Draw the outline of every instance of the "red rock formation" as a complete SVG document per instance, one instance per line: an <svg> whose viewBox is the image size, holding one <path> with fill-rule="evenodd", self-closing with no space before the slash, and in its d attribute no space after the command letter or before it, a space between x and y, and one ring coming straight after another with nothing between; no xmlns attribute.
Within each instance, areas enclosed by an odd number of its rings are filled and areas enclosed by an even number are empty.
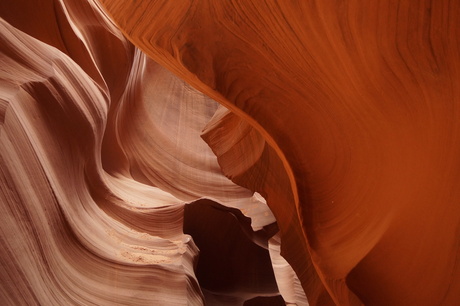
<svg viewBox="0 0 460 306"><path fill-rule="evenodd" d="M0 140L1 144L0 209L1 248L0 301L2 305L38 304L43 305L95 304L168 305L204 304L204 297L194 273L199 251L191 236L183 233L184 204L207 198L241 211L251 220L246 247L253 248L260 243L266 249L258 247L270 264L267 238L255 233L275 221L263 198L233 183L223 175L212 151L200 137L201 131L214 114L218 106L216 102L198 92L151 60L127 41L94 1L49 1L40 1L40 11L36 3L21 1L0 4L1 19L0 24ZM249 299L262 295L280 296L269 264L260 277L271 273L273 280L255 288L246 283L239 284L241 290L245 290ZM212 241L212 233L198 232L201 238L204 234Z"/></svg>
<svg viewBox="0 0 460 306"><path fill-rule="evenodd" d="M179 305L219 304L274 305L284 302L288 304L337 305L460 305L460 269L459 258L460 190L460 137L458 120L460 113L460 2L447 0L431 1L234 1L100 0L108 15L95 0L0 1L0 303L6 305L132 304Z"/></svg>
<svg viewBox="0 0 460 306"><path fill-rule="evenodd" d="M366 3L355 1L271 1L263 2L235 1L135 1L103 0L104 5L127 36L151 57L193 85L229 108L259 131L280 159L261 157L261 163L273 177L284 176L289 180L276 187L271 179L252 171L240 179L246 182L257 180L277 218L281 231L282 248L302 282L307 295L321 292L321 285L311 289L309 283L317 275L335 304L459 304L460 274L458 262L460 209L457 204L460 194L458 179L460 164L457 157L460 150L456 119L459 115L459 51L460 9L457 1L378 1ZM315 269L309 269L305 253L309 253ZM292 213L282 217L280 206ZM289 240L296 241L301 248L297 251ZM236 164L233 173L244 172ZM286 232L290 226L296 228L288 236ZM279 203L272 197L283 198Z"/></svg>

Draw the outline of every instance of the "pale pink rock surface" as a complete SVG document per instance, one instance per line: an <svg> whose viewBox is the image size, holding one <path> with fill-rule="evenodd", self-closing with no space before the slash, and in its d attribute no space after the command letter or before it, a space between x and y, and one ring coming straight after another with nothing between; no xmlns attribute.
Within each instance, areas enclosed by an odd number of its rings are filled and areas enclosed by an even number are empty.
<svg viewBox="0 0 460 306"><path fill-rule="evenodd" d="M4 305L115 305L199 305L205 302L195 272L199 251L192 237L183 231L184 205L205 198L242 211L251 221L247 233L260 230L275 221L263 198L249 190L235 184L224 176L212 151L200 137L201 132L219 106L216 102L198 92L147 57L130 43L104 13L97 2L90 1L41 1L40 11L35 8L39 4L20 1L1 4L0 37L0 134L1 174L0 211L1 247L0 302ZM267 237L262 239L263 250L268 258ZM273 283L270 295L280 295ZM249 238L249 244L261 243L257 238ZM203 233L211 241L213 233ZM247 298L258 296L256 291Z"/></svg>

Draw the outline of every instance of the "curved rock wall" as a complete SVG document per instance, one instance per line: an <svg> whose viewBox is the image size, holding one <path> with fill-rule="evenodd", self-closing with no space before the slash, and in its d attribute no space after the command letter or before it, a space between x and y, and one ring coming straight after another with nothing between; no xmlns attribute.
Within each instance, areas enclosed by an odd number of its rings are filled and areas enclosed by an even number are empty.
<svg viewBox="0 0 460 306"><path fill-rule="evenodd" d="M268 234L260 234L267 225L276 228L275 219L261 196L231 182L221 171L216 157L200 136L202 130L217 110L219 104L189 86L153 61L127 41L95 1L60 1L44 0L37 3L26 1L4 2L0 3L0 49L0 114L1 170L0 215L1 243L0 304L5 305L171 305L204 304L206 298L195 275L199 251L192 237L184 232L184 205L206 199L243 212L248 236L240 255L254 248L267 259L262 274L252 276L260 279L261 285L252 288L249 281L242 282L232 294L241 303L262 296L279 302L280 296L274 277L268 250ZM192 224L187 230L211 241L217 238L202 229L200 224ZM214 293L218 300L228 294L226 286ZM199 210L205 220L213 217ZM271 279L262 282L267 272ZM244 268L238 267L244 278Z"/></svg>
<svg viewBox="0 0 460 306"><path fill-rule="evenodd" d="M322 1L100 0L34 0L0 1L0 303L7 305L259 305L295 304L300 305L454 305L460 304L459 224L460 118L460 3L456 1Z"/></svg>
<svg viewBox="0 0 460 306"><path fill-rule="evenodd" d="M460 148L457 120L459 116L459 3L455 1L377 1L364 3L357 1L181 1L177 3L166 1L136 1L102 0L112 17L132 41L154 59L200 90L226 106L258 130L278 157L263 162L275 175L286 176L289 187L270 186L282 189L266 193L275 216L278 205L294 212L301 223L295 234L283 237L283 229L293 224L291 217L276 217L282 234L282 249L299 277L308 296L309 282L315 272L335 304L445 304L452 305L458 303L460 276L457 260L459 249L459 162L457 157ZM308 270L308 257L293 258L299 251L288 248L288 241L283 247L283 239L292 239L305 246L315 269ZM279 202L269 200L273 193L285 200ZM252 172L251 181L260 179Z"/></svg>

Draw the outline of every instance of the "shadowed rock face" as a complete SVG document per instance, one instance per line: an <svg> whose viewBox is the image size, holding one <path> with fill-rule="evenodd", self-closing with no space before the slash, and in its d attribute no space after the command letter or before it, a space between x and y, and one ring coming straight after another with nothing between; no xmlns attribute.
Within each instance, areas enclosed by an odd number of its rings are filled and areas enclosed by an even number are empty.
<svg viewBox="0 0 460 306"><path fill-rule="evenodd" d="M232 1L102 0L50 0L30 1L0 1L0 301L2 305L114 305L213 305L274 305L281 303L303 305L460 305L460 226L460 136L458 119L460 115L460 1L428 1Z"/></svg>
<svg viewBox="0 0 460 306"><path fill-rule="evenodd" d="M284 253L301 280L308 297L326 292L336 304L457 304L460 274L457 265L459 216L459 137L457 124L459 97L459 3L452 1L381 1L363 4L356 1L270 1L262 3L235 1L184 1L179 4L166 1L131 1L103 0L104 4L114 19L133 42L153 58L197 88L225 105L258 130L270 146L262 156L256 170L235 168L227 173L237 184L255 188L265 196L278 221ZM269 176L287 178L276 186Z"/></svg>
<svg viewBox="0 0 460 306"><path fill-rule="evenodd" d="M199 249L200 253L195 273L205 296L208 301L215 300L216 305L221 305L228 301L229 305L233 305L262 296L274 296L279 295L269 253L266 245L259 246L253 243L256 234L260 241L268 241L268 232L264 230L254 233L251 228L250 221L239 210L226 207L208 200L200 200L186 206L184 212L184 233L191 235Z"/></svg>

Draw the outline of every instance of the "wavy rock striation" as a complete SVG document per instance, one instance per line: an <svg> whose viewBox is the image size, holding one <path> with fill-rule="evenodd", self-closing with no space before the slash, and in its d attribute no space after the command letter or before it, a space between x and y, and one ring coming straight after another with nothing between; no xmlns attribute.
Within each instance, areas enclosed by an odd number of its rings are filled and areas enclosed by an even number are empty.
<svg viewBox="0 0 460 306"><path fill-rule="evenodd" d="M153 61L127 41L95 1L61 1L43 0L36 4L26 1L4 2L0 3L0 143L0 203L1 248L0 299L1 305L188 305L212 304L212 300L221 301L231 292L239 305L262 296L264 303L282 303L275 279L268 249L268 240L276 231L275 219L261 196L230 181L222 172L215 155L199 135L218 108L218 103L198 92ZM240 270L240 278L229 284L225 282L209 296L201 288L209 279L196 279L196 265L211 266L205 255L198 261L199 250L192 236L184 233L184 229L205 241L203 248L217 238L199 223L184 220L184 204L195 205L194 213L204 220L214 220L214 214L200 205L203 201L223 205L222 211L231 221L237 211L240 216L233 227L244 228L244 242L236 251L242 259L249 252L248 263L258 264L246 280L245 267L233 266L234 271ZM232 254L219 254L224 260Z"/></svg>
<svg viewBox="0 0 460 306"><path fill-rule="evenodd" d="M0 1L0 304L5 305L393 305L460 305L460 205L460 131L458 120L460 113L460 1L425 1L233 1L99 0Z"/></svg>
<svg viewBox="0 0 460 306"><path fill-rule="evenodd" d="M293 266L311 303L406 305L458 304L460 288L459 241L460 208L457 204L460 194L459 181L460 163L457 157L460 149L457 119L459 115L460 54L459 50L460 8L457 1L377 1L365 3L357 1L183 1L179 2L102 0L108 11L129 38L152 58L200 90L227 107L259 132L269 145L253 167L233 162L224 143L210 143L229 175L235 181L258 191L265 196L277 219L281 234L281 251ZM260 153L261 147L256 140L257 151L249 155L251 159ZM232 152L235 158L242 153Z"/></svg>

